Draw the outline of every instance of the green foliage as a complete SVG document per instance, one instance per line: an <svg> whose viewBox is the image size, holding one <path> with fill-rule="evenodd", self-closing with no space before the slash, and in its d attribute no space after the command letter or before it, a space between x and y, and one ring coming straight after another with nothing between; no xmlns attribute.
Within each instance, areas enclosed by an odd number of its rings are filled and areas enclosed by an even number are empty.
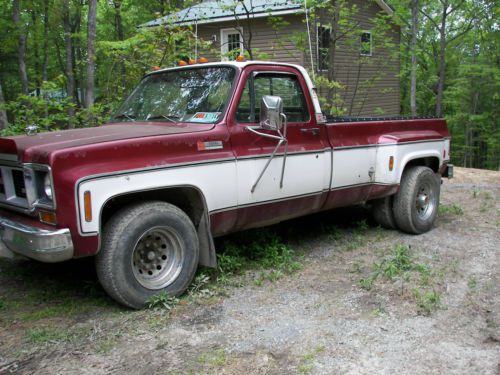
<svg viewBox="0 0 500 375"><path fill-rule="evenodd" d="M169 313L179 302L178 298L169 296L167 292L161 290L161 292L152 296L147 302L148 308L153 309L161 309L165 310Z"/></svg>
<svg viewBox="0 0 500 375"><path fill-rule="evenodd" d="M453 215L460 216L464 214L463 208L459 205L454 203L450 205L442 204L440 204L439 209L439 213L442 215Z"/></svg>
<svg viewBox="0 0 500 375"><path fill-rule="evenodd" d="M500 106L500 61L498 57L500 42L498 35L498 16L500 12L497 2L489 0L451 0L446 3L433 0L420 2L420 10L426 13L430 18L420 13L418 42L416 54L418 62L417 77L417 103L419 115L434 115L439 75L439 34L436 30L444 4L455 11L447 18L446 37L446 65L443 107L452 137L452 162L457 165L469 167L495 169L500 169L500 127L498 123ZM409 0L390 0L389 2L396 10L396 16L403 28L401 48L401 83L402 113L409 114L410 76L410 5Z"/></svg>
<svg viewBox="0 0 500 375"><path fill-rule="evenodd" d="M403 288L404 284L409 282L413 279L418 278L417 287L413 288L412 294L415 301L421 312L426 315L439 306L440 300L440 294L436 289L434 285L433 274L429 265L416 262L412 255L410 247L402 244L397 244L392 250L387 258L383 259L380 263L374 263L371 274L367 277L359 280L360 287L366 290L371 290L378 278L383 278L391 282L399 280Z"/></svg>
<svg viewBox="0 0 500 375"><path fill-rule="evenodd" d="M284 275L292 273L298 270L301 266L294 251L282 241L278 234L271 229L262 229L242 233L231 240L226 242L222 251L217 254L218 260L218 273L217 277L223 279L230 275L239 274L247 270L254 269L260 270L259 283L264 280L275 281Z"/></svg>

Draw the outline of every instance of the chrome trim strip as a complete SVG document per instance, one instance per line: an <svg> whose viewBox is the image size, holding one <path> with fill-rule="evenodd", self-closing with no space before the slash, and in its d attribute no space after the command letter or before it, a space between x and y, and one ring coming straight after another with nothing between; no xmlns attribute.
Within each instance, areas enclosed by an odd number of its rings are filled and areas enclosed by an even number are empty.
<svg viewBox="0 0 500 375"><path fill-rule="evenodd" d="M5 161L16 162L19 160L17 154L12 154L0 153L0 163L5 160Z"/></svg>
<svg viewBox="0 0 500 375"><path fill-rule="evenodd" d="M8 249L17 254L25 256L39 261L51 263L67 260L73 257L74 250L70 232L67 228L63 229L47 230L19 223L9 219L0 217L0 238Z"/></svg>

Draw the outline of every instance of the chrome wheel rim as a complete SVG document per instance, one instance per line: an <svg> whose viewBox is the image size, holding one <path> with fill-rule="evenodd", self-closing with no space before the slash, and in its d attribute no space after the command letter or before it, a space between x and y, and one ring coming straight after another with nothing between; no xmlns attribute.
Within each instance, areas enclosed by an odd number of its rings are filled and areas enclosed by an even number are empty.
<svg viewBox="0 0 500 375"><path fill-rule="evenodd" d="M143 233L135 244L132 256L132 265L133 273L137 281L144 287L148 289L162 289L173 283L179 275L181 271L184 257L180 238L177 233L170 228L161 226L152 228Z"/></svg>
<svg viewBox="0 0 500 375"><path fill-rule="evenodd" d="M428 219L433 213L435 209L436 205L436 200L431 185L428 183L422 183L419 187L416 195L415 204L416 211L418 216L423 220Z"/></svg>

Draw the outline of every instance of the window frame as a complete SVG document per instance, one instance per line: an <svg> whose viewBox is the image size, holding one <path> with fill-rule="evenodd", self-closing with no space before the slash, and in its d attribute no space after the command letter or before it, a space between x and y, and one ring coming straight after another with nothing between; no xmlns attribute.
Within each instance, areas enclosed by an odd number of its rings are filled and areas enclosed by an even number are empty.
<svg viewBox="0 0 500 375"><path fill-rule="evenodd" d="M230 52L227 49L229 41L228 40L228 36L231 34L238 34L240 40L239 45L240 43L240 54L243 55L244 53L243 33L244 33L243 27L233 27L229 28L224 28L220 29L220 43L221 61L229 61L229 56L225 56Z"/></svg>
<svg viewBox="0 0 500 375"><path fill-rule="evenodd" d="M360 56L365 56L369 57L373 55L373 41L372 32L369 30L363 30L360 35ZM369 35L369 51L368 53L364 53L363 48L363 36L365 35Z"/></svg>
<svg viewBox="0 0 500 375"><path fill-rule="evenodd" d="M256 103L254 82L255 78L261 75L268 75L285 76L293 78L291 79L296 79L298 86L302 92L303 101L305 106L307 115L303 121L288 121L289 125L291 123L308 124L312 118L306 93L307 90L305 90L301 81L300 76L296 73L292 72L280 71L266 70L260 71L252 71L247 77L240 96L236 105L236 110L234 113L234 120L236 124L247 126L250 124L258 124L260 120L255 118L255 107ZM254 122L240 122L237 118L237 111L244 93L247 82L251 92L249 100L250 108L250 114L253 118Z"/></svg>
<svg viewBox="0 0 500 375"><path fill-rule="evenodd" d="M323 70L321 66L320 49L320 37L319 29L322 28L328 31L331 37L331 27L326 25L322 25L320 24L316 26L316 51L317 67L317 71L320 72L327 72L329 69L328 63L326 63L326 67L327 68L323 67ZM330 50L330 45L328 45L328 53ZM321 47L322 49L326 49L325 47Z"/></svg>

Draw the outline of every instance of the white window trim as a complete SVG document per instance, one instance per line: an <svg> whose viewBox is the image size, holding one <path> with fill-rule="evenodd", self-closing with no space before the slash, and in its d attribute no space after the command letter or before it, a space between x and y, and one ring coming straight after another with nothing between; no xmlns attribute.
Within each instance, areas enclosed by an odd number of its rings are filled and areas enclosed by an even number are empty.
<svg viewBox="0 0 500 375"><path fill-rule="evenodd" d="M373 43L372 32L369 30L364 30L361 32L360 39L360 56L372 56L373 50ZM370 49L369 53L363 53L362 51L362 47L361 43L362 41L361 39L363 34L369 34L370 36Z"/></svg>
<svg viewBox="0 0 500 375"><path fill-rule="evenodd" d="M320 42L319 35L319 27L329 30L331 34L331 28L330 26L322 25L317 25L316 28L316 49L317 67L317 71L320 72L326 72L329 70L327 69L320 69L320 55L319 46Z"/></svg>
<svg viewBox="0 0 500 375"><path fill-rule="evenodd" d="M235 33L236 32L240 34L240 54L244 54L243 33L243 28L241 27L235 27L233 28L226 28L220 29L220 43L221 61L228 61L228 57L224 56L229 51L225 50L228 42L226 37L229 34Z"/></svg>

